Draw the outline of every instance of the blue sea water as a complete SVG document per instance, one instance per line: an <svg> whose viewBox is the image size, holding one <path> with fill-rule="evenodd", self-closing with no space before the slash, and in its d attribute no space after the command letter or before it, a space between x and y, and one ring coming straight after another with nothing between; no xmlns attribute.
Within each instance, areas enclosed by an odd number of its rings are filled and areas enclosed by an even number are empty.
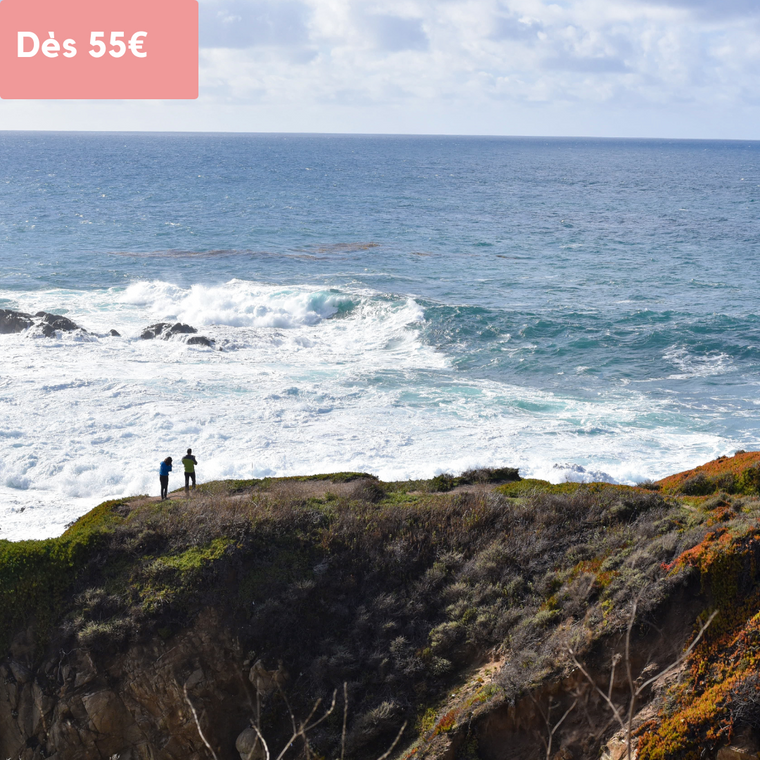
<svg viewBox="0 0 760 760"><path fill-rule="evenodd" d="M0 336L0 537L23 538L57 534L68 521L105 497L158 491L157 461L193 446L202 479L361 470L396 479L492 465L517 465L526 476L631 483L681 470L758 443L760 335L756 273L760 264L760 142L729 142L366 136L0 133L0 308L64 313L89 331L46 339L36 332ZM138 338L145 325L179 319L215 341L214 348Z"/></svg>

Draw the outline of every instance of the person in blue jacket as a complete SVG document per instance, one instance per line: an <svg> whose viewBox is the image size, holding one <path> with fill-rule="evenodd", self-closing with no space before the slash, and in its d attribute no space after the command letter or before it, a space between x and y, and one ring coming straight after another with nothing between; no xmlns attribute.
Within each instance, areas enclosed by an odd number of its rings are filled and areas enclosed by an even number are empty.
<svg viewBox="0 0 760 760"><path fill-rule="evenodd" d="M160 468L159 472L160 476L161 492L161 500L168 498L168 487L169 473L172 469L172 457L168 457L160 463Z"/></svg>

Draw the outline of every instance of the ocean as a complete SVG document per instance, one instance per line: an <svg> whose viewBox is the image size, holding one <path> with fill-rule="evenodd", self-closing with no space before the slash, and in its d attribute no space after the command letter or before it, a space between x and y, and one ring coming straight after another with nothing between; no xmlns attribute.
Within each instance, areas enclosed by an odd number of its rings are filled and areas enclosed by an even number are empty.
<svg viewBox="0 0 760 760"><path fill-rule="evenodd" d="M632 483L664 476L758 444L760 325L757 274L760 257L760 142L226 134L0 133L0 308L61 313L88 330L45 337L37 330L0 336L0 538L15 540L59 535L70 522L104 499L159 491L158 461L194 448L200 481L353 470L395 481L488 466L518 466L522 475L548 479ZM160 321L189 323L214 346L188 345L186 335L167 340L142 340L143 328ZM170 489L181 486L181 464L170 478Z"/></svg>

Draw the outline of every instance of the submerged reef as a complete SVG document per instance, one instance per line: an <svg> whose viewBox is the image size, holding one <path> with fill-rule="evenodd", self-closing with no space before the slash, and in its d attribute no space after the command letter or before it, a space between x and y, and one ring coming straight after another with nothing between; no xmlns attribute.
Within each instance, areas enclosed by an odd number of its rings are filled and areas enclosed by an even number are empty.
<svg viewBox="0 0 760 760"><path fill-rule="evenodd" d="M387 483L365 473L206 483L188 496L178 490L165 502L142 495L106 502L78 520L58 539L0 543L0 756L36 760L42 758L264 759L286 750L287 756L375 760L394 743L393 758L625 758L630 746L640 760L756 757L760 724L760 492L760 451L722 458L688 473L634 487L523 480L515 469L481 470L427 480Z"/></svg>

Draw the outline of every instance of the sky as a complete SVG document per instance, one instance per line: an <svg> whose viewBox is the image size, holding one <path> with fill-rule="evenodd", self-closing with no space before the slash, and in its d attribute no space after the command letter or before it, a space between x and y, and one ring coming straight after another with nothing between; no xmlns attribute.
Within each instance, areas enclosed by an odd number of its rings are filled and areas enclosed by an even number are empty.
<svg viewBox="0 0 760 760"><path fill-rule="evenodd" d="M441 134L760 139L760 0L290 0L200 0L200 96L191 101L0 101L0 129L36 129Z"/></svg>

